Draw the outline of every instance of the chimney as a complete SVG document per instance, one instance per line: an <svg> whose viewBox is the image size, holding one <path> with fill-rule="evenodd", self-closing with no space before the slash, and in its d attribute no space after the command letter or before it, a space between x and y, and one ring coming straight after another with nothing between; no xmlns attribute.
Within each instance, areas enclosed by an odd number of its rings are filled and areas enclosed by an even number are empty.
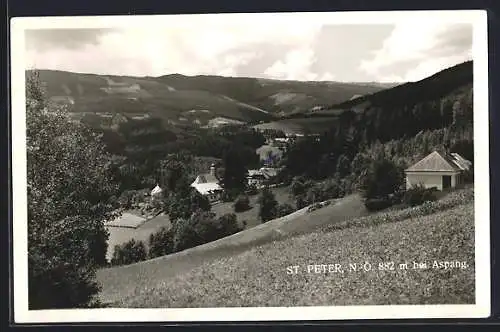
<svg viewBox="0 0 500 332"><path fill-rule="evenodd" d="M210 168L210 174L215 177L216 175L216 168L215 164L212 164Z"/></svg>

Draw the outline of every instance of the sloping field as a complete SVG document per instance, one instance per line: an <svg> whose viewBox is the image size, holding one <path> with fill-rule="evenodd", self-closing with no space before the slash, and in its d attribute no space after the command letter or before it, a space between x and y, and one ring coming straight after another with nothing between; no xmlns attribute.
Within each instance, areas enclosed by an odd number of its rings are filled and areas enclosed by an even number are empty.
<svg viewBox="0 0 500 332"><path fill-rule="evenodd" d="M284 217L267 222L225 238L193 248L177 253L143 262L125 266L100 270L97 277L103 286L101 297L104 302L113 302L135 293L145 287L187 271L207 261L241 252L258 245L295 234L311 232L314 228L334 223L340 223L348 219L367 214L361 199L358 195L352 195L313 212L307 213L307 207Z"/></svg>
<svg viewBox="0 0 500 332"><path fill-rule="evenodd" d="M346 305L429 304L469 304L474 302L474 227L473 202L437 213L417 218L373 226L355 227L329 232L319 232L268 243L243 252L206 261L196 268L173 273L177 266L166 259L156 260L162 267L152 266L151 261L119 270L122 279L129 277L128 285L120 283L118 287L135 287L132 293L126 291L113 306L124 307L198 307L265 306ZM306 273L312 264L342 264L335 273ZM287 274L287 266L298 266L298 274ZM395 265L387 264L383 270L379 270L379 263L394 261ZM414 263L426 263L426 268L414 268ZM400 264L407 264L407 268L400 268ZM358 264L354 270L350 264ZM142 282L137 284L138 276ZM190 259L184 256L184 262Z"/></svg>

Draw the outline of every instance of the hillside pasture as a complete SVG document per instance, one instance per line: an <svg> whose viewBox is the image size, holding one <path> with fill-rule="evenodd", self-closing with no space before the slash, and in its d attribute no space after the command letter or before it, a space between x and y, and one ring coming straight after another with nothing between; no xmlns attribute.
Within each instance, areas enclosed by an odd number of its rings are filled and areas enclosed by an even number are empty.
<svg viewBox="0 0 500 332"><path fill-rule="evenodd" d="M175 272L175 266L162 259L155 261L166 267L161 270L157 263L154 274L144 263L128 267L128 272L122 268L123 278L134 270L141 278L141 282L128 294L123 293L113 305L117 307L154 308L264 306L292 306L430 304L473 304L475 287L473 202L441 212L413 219L373 226L355 227L326 233L318 232L279 241L275 241L240 252L207 261L192 269ZM341 264L342 268L335 273L308 273L309 266L315 264ZM465 268L432 268L434 262L464 262ZM371 269L350 269L350 264L361 266L366 262L371 263ZM389 265L380 271L378 263L395 262L396 269L391 270ZM287 266L298 266L299 274L287 274ZM413 262L426 262L427 268L413 269ZM399 269L399 263L407 264L408 268ZM161 275L167 266L170 273Z"/></svg>
<svg viewBox="0 0 500 332"><path fill-rule="evenodd" d="M98 278L103 285L102 300L106 302L114 302L126 295L132 294L146 285L150 282L156 282L193 268L206 261L234 254L273 240L298 234L311 232L316 228L333 223L340 223L350 218L366 215L360 196L354 195L343 200L339 200L321 209L308 213L306 207L284 217L272 220L262 224L255 220L255 225L249 224L246 230L224 238L180 252L139 263L115 268L102 269L98 273Z"/></svg>

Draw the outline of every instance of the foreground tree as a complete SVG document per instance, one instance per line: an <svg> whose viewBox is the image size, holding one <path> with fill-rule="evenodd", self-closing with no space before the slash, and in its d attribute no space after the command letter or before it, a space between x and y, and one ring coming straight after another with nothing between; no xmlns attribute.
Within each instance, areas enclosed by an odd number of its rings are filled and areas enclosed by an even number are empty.
<svg viewBox="0 0 500 332"><path fill-rule="evenodd" d="M36 74L27 77L26 94L27 160L28 229L29 309L90 307L96 304L94 298L99 290L95 277L95 271L98 266L106 264L107 239L109 235L104 227L103 221L112 217L113 208L110 199L116 192L117 187L110 176L110 160L98 138L81 125L70 122L64 112L47 104L39 78Z"/></svg>

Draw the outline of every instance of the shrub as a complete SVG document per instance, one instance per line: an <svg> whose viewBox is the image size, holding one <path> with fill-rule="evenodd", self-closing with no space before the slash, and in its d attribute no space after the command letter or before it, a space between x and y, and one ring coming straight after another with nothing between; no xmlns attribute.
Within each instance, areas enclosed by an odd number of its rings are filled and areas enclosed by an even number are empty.
<svg viewBox="0 0 500 332"><path fill-rule="evenodd" d="M399 190L397 191L391 195L389 197L391 201L392 205L402 204L405 192Z"/></svg>
<svg viewBox="0 0 500 332"><path fill-rule="evenodd" d="M123 192L117 200L119 205L123 208L126 209L131 209L133 206L133 201L134 191L130 190Z"/></svg>
<svg viewBox="0 0 500 332"><path fill-rule="evenodd" d="M111 262L112 265L126 265L145 260L147 257L147 253L145 245L142 241L136 241L133 239L121 245L116 245L114 249L113 256Z"/></svg>
<svg viewBox="0 0 500 332"><path fill-rule="evenodd" d="M403 200L404 204L411 206L415 206L423 204L424 202L437 200L434 194L437 189L435 188L426 188L421 185L417 185L412 188L407 190L404 195Z"/></svg>
<svg viewBox="0 0 500 332"><path fill-rule="evenodd" d="M313 187L308 189L307 194L306 192L305 200L307 204L308 205L323 201L325 198L325 193L322 187L319 183L318 185L314 185Z"/></svg>
<svg viewBox="0 0 500 332"><path fill-rule="evenodd" d="M229 213L218 218L218 229L219 231L216 237L219 238L225 237L236 233L241 231L242 229L238 224L237 219L235 214Z"/></svg>
<svg viewBox="0 0 500 332"><path fill-rule="evenodd" d="M160 198L153 198L149 204L146 204L146 208L147 210L160 211L163 209L163 200Z"/></svg>
<svg viewBox="0 0 500 332"><path fill-rule="evenodd" d="M227 190L226 190L222 193L221 198L221 200L224 202L229 202L233 201L235 196L234 195L233 193Z"/></svg>
<svg viewBox="0 0 500 332"><path fill-rule="evenodd" d="M350 186L350 184L348 184L340 183L334 179L329 179L323 183L322 188L324 200L329 199L337 198L341 196L342 196L344 191L342 187L345 186Z"/></svg>
<svg viewBox="0 0 500 332"><path fill-rule="evenodd" d="M307 206L308 204L308 203L305 198L305 197L301 195L302 196L297 196L296 199L295 203L298 209L301 209Z"/></svg>
<svg viewBox="0 0 500 332"><path fill-rule="evenodd" d="M361 187L363 190L364 197L367 199L386 197L395 192L397 192L403 183L404 176L403 175L403 169L391 161L386 159L379 159L373 161L365 176L362 179Z"/></svg>
<svg viewBox="0 0 500 332"><path fill-rule="evenodd" d="M146 201L146 197L144 195L144 191L138 190L128 190L124 192L123 192L118 199L118 202L122 208L126 209L130 209L137 208L143 203Z"/></svg>
<svg viewBox="0 0 500 332"><path fill-rule="evenodd" d="M257 193L258 195L258 190L256 186L252 184L253 185L249 185L246 191L246 194L252 196L256 195Z"/></svg>
<svg viewBox="0 0 500 332"><path fill-rule="evenodd" d="M206 243L210 242L235 233L241 231L234 214L227 214L217 219L214 212L203 211L199 210L188 219L180 219L175 222L174 225L173 248L175 252L187 249Z"/></svg>
<svg viewBox="0 0 500 332"><path fill-rule="evenodd" d="M189 219L194 211L200 210L205 211L211 211L211 205L207 197L202 195L192 188L186 187L181 187L178 191L167 196L163 201L164 211L167 212L171 221L174 221L178 219Z"/></svg>
<svg viewBox="0 0 500 332"><path fill-rule="evenodd" d="M259 206L260 204L259 211L259 216L262 222L266 222L276 217L278 203L275 198L274 194L268 188L264 188L258 200Z"/></svg>
<svg viewBox="0 0 500 332"><path fill-rule="evenodd" d="M365 207L370 211L378 211L389 207L393 205L390 199L384 198L372 198L370 199L366 199L365 202Z"/></svg>
<svg viewBox="0 0 500 332"><path fill-rule="evenodd" d="M149 238L149 248L148 257L153 258L169 254L173 252L173 242L174 234L172 229L168 229L163 227L155 233L151 234Z"/></svg>
<svg viewBox="0 0 500 332"><path fill-rule="evenodd" d="M243 212L248 210L251 208L250 203L249 197L246 195L239 195L234 204L234 211L237 212Z"/></svg>
<svg viewBox="0 0 500 332"><path fill-rule="evenodd" d="M277 208L277 214L276 216L277 218L285 216L294 212L296 210L289 204L285 203L283 204L279 204Z"/></svg>

